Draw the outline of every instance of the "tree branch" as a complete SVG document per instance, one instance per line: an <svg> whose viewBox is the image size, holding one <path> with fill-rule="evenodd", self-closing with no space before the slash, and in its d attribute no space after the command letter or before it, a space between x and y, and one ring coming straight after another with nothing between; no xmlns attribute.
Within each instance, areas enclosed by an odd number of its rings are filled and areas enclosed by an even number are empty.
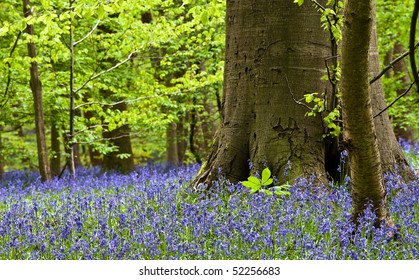
<svg viewBox="0 0 419 280"><path fill-rule="evenodd" d="M315 0L311 0L317 7L323 11L324 11L327 9L324 7L319 3Z"/></svg>
<svg viewBox="0 0 419 280"><path fill-rule="evenodd" d="M203 86L199 86L193 87L183 91L178 91L160 94L151 95L147 96L144 96L134 99L117 101L113 103L109 103L96 101L86 102L75 106L75 110L79 109L82 107L92 105L113 106L123 103L132 103L138 101L150 99L167 96L173 96L178 95L184 93L191 92L195 90L198 90L204 87L206 85L201 85Z"/></svg>
<svg viewBox="0 0 419 280"><path fill-rule="evenodd" d="M384 112L387 110L399 100L403 97L408 94L415 83L416 82L412 82L409 86L407 90L400 95L392 102L386 107L373 117L374 118L378 117L379 116Z"/></svg>
<svg viewBox="0 0 419 280"><path fill-rule="evenodd" d="M139 135L144 132L137 132L133 133L129 133L123 134L113 137L106 138L102 138L90 141L79 141L73 143L77 144L90 144L99 142L103 142L117 139Z"/></svg>
<svg viewBox="0 0 419 280"><path fill-rule="evenodd" d="M314 109L310 107L306 104L300 101L295 99L294 95L289 84L289 82L286 74L285 73L285 77L287 85L287 86L294 102L298 104L299 105L306 107L309 111L311 111Z"/></svg>
<svg viewBox="0 0 419 280"><path fill-rule="evenodd" d="M122 65L131 60L131 57L137 52L133 52L129 54L127 58L122 61L118 63L112 67L97 74L92 76L87 80L78 88L74 91L75 95L77 93L85 87L88 83L105 74L117 68Z"/></svg>
<svg viewBox="0 0 419 280"><path fill-rule="evenodd" d="M88 102L81 104L75 107L75 111L76 110L82 107L92 105L111 106L120 105L118 104L127 103L132 103L137 101L155 98L166 96L170 96L179 94L182 92L174 92L170 93L167 93L158 95L146 96L141 97L134 99L129 100L125 100L117 101L113 103L100 102L96 101Z"/></svg>
<svg viewBox="0 0 419 280"><path fill-rule="evenodd" d="M100 22L100 19L99 19L95 26L91 29L89 33L85 34L87 35L85 36L81 39L77 41L73 44L73 47L84 41L86 39L96 30Z"/></svg>
<svg viewBox="0 0 419 280"><path fill-rule="evenodd" d="M6 87L4 94L4 97L6 100L1 106L2 107L7 103L7 98L10 85L11 81L11 66L10 62L6 62L6 64L8 67L8 71ZM17 46L18 41L22 32L20 31L19 31L15 41L9 55L9 58L11 58Z"/></svg>
<svg viewBox="0 0 419 280"><path fill-rule="evenodd" d="M398 57L389 63L377 76L370 80L370 84L372 84L382 77L386 72L392 68L393 68L394 64L395 64L404 58L409 55L409 51L406 51ZM414 47L415 49L419 47L419 41Z"/></svg>

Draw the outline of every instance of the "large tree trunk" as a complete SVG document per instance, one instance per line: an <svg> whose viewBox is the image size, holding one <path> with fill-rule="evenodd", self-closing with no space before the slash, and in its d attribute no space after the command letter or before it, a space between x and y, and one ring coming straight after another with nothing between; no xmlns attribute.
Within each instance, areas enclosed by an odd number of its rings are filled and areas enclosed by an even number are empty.
<svg viewBox="0 0 419 280"><path fill-rule="evenodd" d="M398 142L396 137L387 111L386 111L374 119L375 130L378 143L378 147L380 152L380 159L382 167L382 171L385 173L394 173L396 167L401 167L397 169L406 180L411 179L413 175L412 170L408 167L408 163ZM377 39L375 10L375 0L372 0L372 11L371 9L372 22L371 37L369 49L369 74L370 78L375 77L380 71L379 56ZM378 80L371 85L372 110L374 115L378 114L386 105L383 87L381 80Z"/></svg>
<svg viewBox="0 0 419 280"><path fill-rule="evenodd" d="M246 179L250 172L260 172L266 165L281 183L299 176L311 177L314 173L321 182L327 182L324 164L325 153L322 138L324 131L321 117L306 117L307 108L297 103L306 93L325 92L327 84L320 79L324 72L324 61L330 54L330 47L327 41L328 35L320 25L320 15L309 2L299 7L290 1L262 0L258 1L242 0L228 0L227 5L227 29L223 105L223 122L218 132L208 160L203 166L193 183L196 188L199 184L209 185L219 177L219 169L228 180L235 182ZM287 174L289 162L292 168Z"/></svg>
<svg viewBox="0 0 419 280"><path fill-rule="evenodd" d="M355 222L362 215L367 203L371 202L377 216L376 225L380 225L383 220L392 223L387 214L385 192L383 182L383 175L380 160L380 152L378 148L374 124L370 93L368 55L369 57L369 44L371 37L372 19L372 0L359 0L357 1L348 1L346 5L342 47L342 100L343 132L344 142L349 154L350 170L352 190L353 218Z"/></svg>
<svg viewBox="0 0 419 280"><path fill-rule="evenodd" d="M38 157L39 170L41 175L42 181L46 181L51 179L51 174L46 143L45 129L43 109L42 92L42 88L41 83L39 78L38 67L36 60L36 48L34 43L28 42L27 46L28 48L28 55L32 60L30 70L30 83L34 101L35 123ZM29 0L23 0L23 12L25 17L28 17L32 14ZM34 35L34 29L33 25L27 25L26 30L27 34L31 36Z"/></svg>

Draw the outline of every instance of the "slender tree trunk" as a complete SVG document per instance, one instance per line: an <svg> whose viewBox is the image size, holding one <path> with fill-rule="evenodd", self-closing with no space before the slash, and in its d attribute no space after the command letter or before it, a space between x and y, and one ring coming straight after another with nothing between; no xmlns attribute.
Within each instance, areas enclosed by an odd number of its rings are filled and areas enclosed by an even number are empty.
<svg viewBox="0 0 419 280"><path fill-rule="evenodd" d="M93 145L88 145L88 150L90 162L91 166L98 166L102 165L102 156L98 151L94 150L94 149ZM84 113L84 118L88 120L89 120L94 117L95 117L95 113L91 111L87 111L85 112ZM84 102L88 103L88 95L85 95L84 98Z"/></svg>
<svg viewBox="0 0 419 280"><path fill-rule="evenodd" d="M398 142L387 111L374 119L375 130L378 143L378 147L380 152L380 159L383 173L394 173L397 167L402 176L406 180L410 180L413 178L413 174ZM371 16L372 20L371 25L371 37L369 49L369 74L370 78L375 77L380 71L376 24L376 16L375 0L372 0L372 4ZM371 94L373 115L378 114L386 105L382 81L378 80L371 85Z"/></svg>
<svg viewBox="0 0 419 280"><path fill-rule="evenodd" d="M200 120L203 137L203 151L207 150L209 146L209 144L212 140L213 139L217 129L217 121L216 114L217 114L213 109L213 107L210 102L209 99L205 99L203 105L205 110L204 115L205 116L200 116L201 122Z"/></svg>
<svg viewBox="0 0 419 280"><path fill-rule="evenodd" d="M193 182L194 187L203 184L209 186L219 177L219 170L231 183L246 179L250 173L259 172L266 166L270 168L272 172L282 183L300 176L309 177L315 174L320 182L327 182L324 160L325 153L322 135L325 131L320 117L304 117L308 109L298 102L306 93L324 92L329 85L320 79L324 73L324 61L330 54L330 46L327 42L328 36L319 23L320 15L309 2L299 7L291 1L262 0L258 1L242 0L227 0L227 29L224 80L224 91L222 103L222 114L223 120L208 159Z"/></svg>
<svg viewBox="0 0 419 280"><path fill-rule="evenodd" d="M181 164L184 162L187 148L188 144L187 138L188 136L188 130L185 126L184 124L185 120L185 117L179 117L179 121L177 122L176 131L176 141L178 156L178 163Z"/></svg>
<svg viewBox="0 0 419 280"><path fill-rule="evenodd" d="M345 19L343 34L342 51L342 99L343 131L344 142L349 154L350 169L352 188L353 218L355 222L361 216L366 207L366 203L371 202L377 216L376 225L378 226L384 219L388 223L392 223L387 214L387 208L380 158L380 153L377 143L371 103L369 79L369 43L371 39L372 17L372 0L347 1L344 15Z"/></svg>
<svg viewBox="0 0 419 280"><path fill-rule="evenodd" d="M80 167L82 166L81 149L80 144L76 143L74 143L73 146L74 164L75 168Z"/></svg>
<svg viewBox="0 0 419 280"><path fill-rule="evenodd" d="M42 86L39 78L38 67L36 60L36 48L34 43L28 42L27 46L28 48L28 55L32 60L30 70L30 77L31 75L30 83L34 101L35 121L36 136L37 142L38 158L39 170L43 181L51 180L51 174L49 162L48 157L48 152L46 144L46 140L44 118L43 108L42 93ZM32 13L29 0L23 0L23 12L25 17L29 17ZM27 25L26 29L27 35L34 36L34 29L33 25Z"/></svg>
<svg viewBox="0 0 419 280"><path fill-rule="evenodd" d="M202 162L200 153L198 149L198 146L196 142L197 128L197 110L193 107L191 114L190 124L189 135L189 142L190 150L194 157L196 162L201 164ZM193 102L195 104L196 100L194 97Z"/></svg>
<svg viewBox="0 0 419 280"><path fill-rule="evenodd" d="M4 159L3 136L3 126L0 126L0 179L2 179L5 169L4 171L5 162L4 164Z"/></svg>
<svg viewBox="0 0 419 280"><path fill-rule="evenodd" d="M75 100L74 77L75 66L74 49L74 43L72 15L70 15L69 24L70 22L69 39L70 61L70 93L69 124L69 133L67 137L68 138L66 142L67 148L69 154L68 163L68 167L73 178L76 178L75 161L74 146L75 126L74 121L75 123ZM69 0L70 6L70 12L73 13L73 4L72 6L74 0Z"/></svg>
<svg viewBox="0 0 419 280"><path fill-rule="evenodd" d="M119 149L117 151L104 155L103 158L102 168L105 170L110 170L115 169L122 173L128 173L133 170L134 166L134 162L131 141L130 132L130 128L128 124L125 124L111 131L107 131L103 132L103 137L110 139L109 141ZM122 112L127 110L127 104L123 102L116 105L112 106L114 110ZM128 157L123 157L117 156L120 154L128 154ZM113 94L112 93L108 93L108 96Z"/></svg>
<svg viewBox="0 0 419 280"><path fill-rule="evenodd" d="M178 154L177 137L177 125L175 122L171 122L166 129L166 161L171 164L178 164L179 162Z"/></svg>
<svg viewBox="0 0 419 280"><path fill-rule="evenodd" d="M102 135L105 139L109 139L109 141L112 145L116 146L118 150L110 153L103 156L102 167L103 170L117 170L122 173L128 173L134 169L134 160L130 135L131 131L129 124L124 124L111 131L104 131ZM110 107L113 110L121 112L127 111L128 109L127 103L123 102L119 102L119 103ZM110 34L115 33L112 28L104 24L100 24L97 29L106 34ZM115 93L111 90L105 90L101 89L100 91L102 95L107 97L110 100L115 99ZM109 58L101 62L110 62L113 66L117 64L116 60L112 58ZM128 157L122 156L121 158L120 154L129 155ZM112 17L117 17L117 14L113 14Z"/></svg>
<svg viewBox="0 0 419 280"><path fill-rule="evenodd" d="M92 146L90 144L88 148L88 149L90 161L91 166L99 166L103 164L102 156L98 151L94 150Z"/></svg>
<svg viewBox="0 0 419 280"><path fill-rule="evenodd" d="M54 116L52 116L51 131L51 149L53 154L50 160L51 170L53 175L55 176L59 176L61 171L61 159L60 142L59 137L60 137L56 121L54 120Z"/></svg>

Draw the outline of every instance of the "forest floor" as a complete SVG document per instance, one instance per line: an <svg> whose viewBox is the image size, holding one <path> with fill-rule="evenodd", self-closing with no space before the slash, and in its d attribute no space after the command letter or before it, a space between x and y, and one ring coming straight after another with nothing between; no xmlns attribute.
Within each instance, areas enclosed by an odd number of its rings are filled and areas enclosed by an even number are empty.
<svg viewBox="0 0 419 280"><path fill-rule="evenodd" d="M79 170L76 181L68 177L47 183L41 183L38 174L19 171L7 173L0 184L0 259L204 259L304 259L308 260L329 259L417 259L419 255L419 190L417 182L403 183L397 174L386 174L385 183L389 198L389 211L400 235L397 241L388 239L388 233L394 229L373 227L374 214L369 209L357 229L351 221L351 198L348 178L341 184L331 184L330 189L314 186L311 180L299 179L289 190L290 196L267 195L262 193L251 194L240 184L234 185L221 180L207 193L192 191L188 185L199 169L198 165L170 167L162 165L150 165L138 168L130 174L102 173L97 169ZM404 142L403 146L413 166L418 163L419 146Z"/></svg>

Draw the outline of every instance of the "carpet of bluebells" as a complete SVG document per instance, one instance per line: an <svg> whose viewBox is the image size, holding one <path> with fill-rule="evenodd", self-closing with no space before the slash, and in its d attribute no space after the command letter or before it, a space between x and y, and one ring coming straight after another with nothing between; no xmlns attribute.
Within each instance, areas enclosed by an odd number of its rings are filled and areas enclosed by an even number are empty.
<svg viewBox="0 0 419 280"><path fill-rule="evenodd" d="M398 241L388 239L389 228L373 228L374 214L369 209L357 229L350 220L351 212L351 202L348 179L341 185L331 185L329 189L313 186L312 180L300 179L291 187L289 197L250 194L241 184L234 185L221 181L207 194L191 190L187 185L200 169L198 165L171 167L159 165L149 165L138 169L128 175L109 173L102 174L97 169L79 170L77 179L64 178L43 184L37 174L26 172L12 172L5 174L0 184L0 259L233 259L304 259L308 260L333 259L419 259L419 189L416 182L402 183L398 175L387 175L385 179L389 200L389 209L400 234ZM404 148L411 156L419 151L419 147L407 142L402 142Z"/></svg>

